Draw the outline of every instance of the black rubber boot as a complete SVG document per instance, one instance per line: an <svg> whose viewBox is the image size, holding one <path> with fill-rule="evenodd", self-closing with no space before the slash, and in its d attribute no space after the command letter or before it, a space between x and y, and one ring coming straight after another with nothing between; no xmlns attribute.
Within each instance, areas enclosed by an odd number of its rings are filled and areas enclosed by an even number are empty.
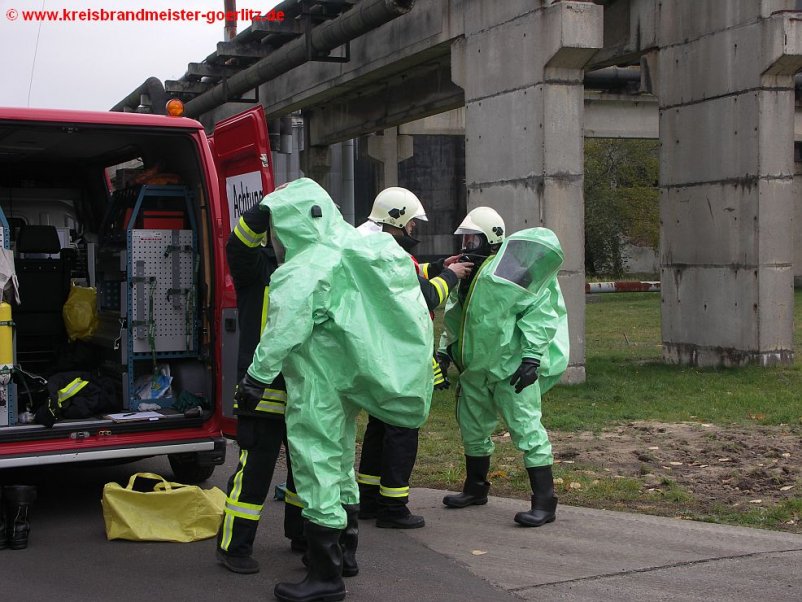
<svg viewBox="0 0 802 602"><path fill-rule="evenodd" d="M490 484L487 480L490 464L490 456L478 457L466 455L466 479L464 483L462 494L448 495L443 498L443 504L452 508L463 508L472 505L482 505L487 503Z"/></svg>
<svg viewBox="0 0 802 602"><path fill-rule="evenodd" d="M15 550L27 548L30 530L29 515L29 509L36 499L36 487L17 484L16 486L4 486L3 495L5 504L7 525L6 529L8 548Z"/></svg>
<svg viewBox="0 0 802 602"><path fill-rule="evenodd" d="M7 533L6 512L5 504L3 502L2 488L0 485L0 550L5 549L8 545Z"/></svg>
<svg viewBox="0 0 802 602"><path fill-rule="evenodd" d="M303 538L299 539L290 539L290 548L292 552L301 554L305 554L307 547L306 539Z"/></svg>
<svg viewBox="0 0 802 602"><path fill-rule="evenodd" d="M340 544L343 554L342 577L351 577L355 576L360 572L356 558L356 553L358 545L358 535L359 505L343 505L347 515L347 524L340 537ZM308 567L310 562L306 553L306 539L303 540L305 548L302 558L303 564Z"/></svg>
<svg viewBox="0 0 802 602"><path fill-rule="evenodd" d="M355 576L359 573L359 569L356 558L359 528L358 517L360 510L359 504L353 505L343 505L347 515L347 522L346 527L342 532L340 536L340 544L342 551L342 577L351 577Z"/></svg>
<svg viewBox="0 0 802 602"><path fill-rule="evenodd" d="M258 562L250 556L233 556L218 548L217 551L217 558L223 566L234 573L243 574L254 574L259 572L260 568Z"/></svg>
<svg viewBox="0 0 802 602"><path fill-rule="evenodd" d="M299 583L278 583L274 589L274 595L280 602L336 602L345 599L346 589L342 576L343 554L340 545L341 530L326 527L307 521L305 528L305 533L308 547L304 558L308 566L308 573L305 579Z"/></svg>
<svg viewBox="0 0 802 602"><path fill-rule="evenodd" d="M526 527L538 527L555 520L556 516L557 498L554 494L554 488L552 466L527 468L533 493L531 500L531 510L517 513L514 518L515 522Z"/></svg>

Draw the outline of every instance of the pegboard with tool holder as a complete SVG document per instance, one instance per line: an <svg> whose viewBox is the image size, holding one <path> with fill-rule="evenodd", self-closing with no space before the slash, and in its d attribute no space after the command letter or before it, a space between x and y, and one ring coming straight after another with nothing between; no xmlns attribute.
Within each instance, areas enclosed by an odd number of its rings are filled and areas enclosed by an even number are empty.
<svg viewBox="0 0 802 602"><path fill-rule="evenodd" d="M183 186L153 186L145 185L140 188L134 207L126 219L125 271L126 275L125 294L127 379L124 385L124 394L128 399L128 407L135 411L143 400L168 408L174 400L168 395L154 399L138 396L136 389L137 377L151 375L155 384L162 365L169 367L170 358L195 358L199 355L197 295L199 262L197 230L193 212L193 194ZM158 227L141 227L140 214L146 215L149 211L157 216ZM169 228L178 224L188 224L189 228ZM169 206L171 211L164 211L165 206Z"/></svg>
<svg viewBox="0 0 802 602"><path fill-rule="evenodd" d="M197 338L195 325L196 303L196 289L195 268L196 256L193 232L189 230L156 230L134 229L129 232L130 240L128 259L129 301L128 306L132 353L180 353L194 354L197 347Z"/></svg>

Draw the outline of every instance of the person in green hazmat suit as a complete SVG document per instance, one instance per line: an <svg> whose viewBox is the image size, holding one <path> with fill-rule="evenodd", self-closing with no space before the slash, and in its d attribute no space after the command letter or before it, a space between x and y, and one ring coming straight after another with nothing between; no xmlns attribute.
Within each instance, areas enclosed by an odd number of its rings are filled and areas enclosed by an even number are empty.
<svg viewBox="0 0 802 602"><path fill-rule="evenodd" d="M288 387L285 420L297 494L304 508L308 574L300 584L278 583L273 594L282 601L342 600L346 591L341 575L347 563L356 575L356 514L347 509L358 508L359 494L354 471L356 416L361 409L392 425L417 429L428 417L433 385L431 357L432 324L419 287L414 264L390 236L363 236L344 220L326 191L310 179L301 178L267 195L259 205L270 212L270 235L280 266L272 275L266 334L257 345L252 363L239 384L237 395L250 400L260 399L264 387L281 371ZM352 536L341 542L341 535L350 531Z"/></svg>
<svg viewBox="0 0 802 602"><path fill-rule="evenodd" d="M438 358L444 367L452 360L460 371L457 416L466 458L466 479L461 493L445 496L443 503L451 509L486 504L490 485L487 479L494 444L491 438L500 414L508 427L513 443L523 454L532 489L531 510L515 514L514 520L522 526L536 527L555 520L557 506L552 473L553 455L547 433L541 422L541 396L555 384L567 367L569 346L567 314L557 275L564 258L557 236L546 227L521 230L501 243L503 220L490 208L480 207L472 211L457 231L463 235L463 251L481 264L468 288L452 295L446 307Z"/></svg>

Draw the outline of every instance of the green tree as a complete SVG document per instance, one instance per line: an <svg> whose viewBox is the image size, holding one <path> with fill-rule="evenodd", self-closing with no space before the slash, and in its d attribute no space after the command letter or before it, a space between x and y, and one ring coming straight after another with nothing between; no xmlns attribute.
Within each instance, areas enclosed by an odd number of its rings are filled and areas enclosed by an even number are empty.
<svg viewBox="0 0 802 602"><path fill-rule="evenodd" d="M627 242L641 246L657 247L659 239L659 191L657 187L659 164L659 142L650 140L588 139L585 145L585 261L587 274L620 277L623 272L624 257L622 251L622 244Z"/></svg>

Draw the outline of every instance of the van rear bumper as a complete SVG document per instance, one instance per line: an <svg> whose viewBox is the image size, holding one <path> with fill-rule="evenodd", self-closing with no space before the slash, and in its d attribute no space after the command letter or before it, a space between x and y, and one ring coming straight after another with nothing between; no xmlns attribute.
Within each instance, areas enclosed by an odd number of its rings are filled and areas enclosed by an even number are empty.
<svg viewBox="0 0 802 602"><path fill-rule="evenodd" d="M226 450L226 440L221 437L195 440L170 442L146 443L121 447L91 448L84 450L57 451L4 456L0 454L0 469L19 467L94 461L115 460L122 460L171 454L196 453L201 464L208 465L218 465L224 463Z"/></svg>

